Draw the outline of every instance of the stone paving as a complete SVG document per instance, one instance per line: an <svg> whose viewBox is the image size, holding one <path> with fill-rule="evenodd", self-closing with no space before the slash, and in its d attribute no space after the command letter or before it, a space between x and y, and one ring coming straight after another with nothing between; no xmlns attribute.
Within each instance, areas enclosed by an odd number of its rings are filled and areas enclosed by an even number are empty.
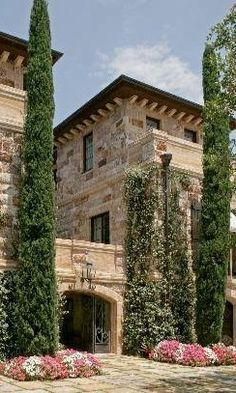
<svg viewBox="0 0 236 393"><path fill-rule="evenodd" d="M18 382L4 377L0 377L0 393L10 392L25 393L29 392L38 393L84 393L88 392L97 393L148 393L152 392L165 393L185 393L189 392L193 393L218 392L222 393L227 392L236 392L236 366L215 367L203 368L193 368L154 362L149 360L132 357L109 355L100 355L103 365L103 374L98 376L87 379L71 379L48 382Z"/></svg>

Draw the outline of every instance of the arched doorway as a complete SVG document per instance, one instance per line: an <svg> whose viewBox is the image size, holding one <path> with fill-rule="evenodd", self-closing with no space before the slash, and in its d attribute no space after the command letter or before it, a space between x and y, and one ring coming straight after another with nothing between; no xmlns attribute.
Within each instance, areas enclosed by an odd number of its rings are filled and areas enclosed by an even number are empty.
<svg viewBox="0 0 236 393"><path fill-rule="evenodd" d="M111 351L111 304L100 297L93 295L74 292L68 292L66 295L66 309L67 313L64 318L62 330L62 341L66 346L84 351L88 351L94 353L107 353Z"/></svg>
<svg viewBox="0 0 236 393"><path fill-rule="evenodd" d="M226 301L225 307L224 318L222 333L222 342L223 342L227 345L232 345L233 343L233 306L230 302Z"/></svg>

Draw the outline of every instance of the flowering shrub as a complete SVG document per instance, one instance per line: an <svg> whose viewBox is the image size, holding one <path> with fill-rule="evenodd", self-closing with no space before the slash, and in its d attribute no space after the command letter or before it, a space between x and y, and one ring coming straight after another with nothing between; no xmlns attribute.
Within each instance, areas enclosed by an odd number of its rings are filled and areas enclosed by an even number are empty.
<svg viewBox="0 0 236 393"><path fill-rule="evenodd" d="M164 340L158 344L155 348L147 352L149 359L156 361L172 363L189 366L199 366L222 365L231 365L236 364L236 347L228 346L228 347L221 343L212 345L208 347L203 347L198 344L183 344L177 341L173 340Z"/></svg>
<svg viewBox="0 0 236 393"><path fill-rule="evenodd" d="M96 357L89 353L81 352L70 349L57 352L55 357L47 356L16 357L0 364L0 374L4 375L8 377L22 381L37 380L51 380L67 378L86 377L90 377L100 373L101 369L101 363Z"/></svg>

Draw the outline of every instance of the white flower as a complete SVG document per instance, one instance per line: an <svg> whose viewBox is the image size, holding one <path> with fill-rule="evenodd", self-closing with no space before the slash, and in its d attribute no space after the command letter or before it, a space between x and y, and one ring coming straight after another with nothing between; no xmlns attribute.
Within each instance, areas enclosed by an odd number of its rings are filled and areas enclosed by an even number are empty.
<svg viewBox="0 0 236 393"><path fill-rule="evenodd" d="M204 350L207 357L210 362L210 364L216 364L218 362L218 358L216 354L212 349L205 347Z"/></svg>
<svg viewBox="0 0 236 393"><path fill-rule="evenodd" d="M31 356L23 363L22 367L27 374L31 377L35 377L39 375L40 374L41 366L42 363L40 357L36 356Z"/></svg>
<svg viewBox="0 0 236 393"><path fill-rule="evenodd" d="M65 363L68 368L69 372L69 376L72 378L76 377L76 372L75 368L74 363L79 360L83 360L85 362L89 365L93 365L92 364L83 353L79 352L75 352L74 354L68 355L63 358L63 362Z"/></svg>
<svg viewBox="0 0 236 393"><path fill-rule="evenodd" d="M175 354L175 361L177 362L182 361L183 357L184 349L185 348L184 344L181 344L180 342L179 347L176 351Z"/></svg>
<svg viewBox="0 0 236 393"><path fill-rule="evenodd" d="M228 348L231 352L235 353L236 351L236 347L234 346L229 346Z"/></svg>

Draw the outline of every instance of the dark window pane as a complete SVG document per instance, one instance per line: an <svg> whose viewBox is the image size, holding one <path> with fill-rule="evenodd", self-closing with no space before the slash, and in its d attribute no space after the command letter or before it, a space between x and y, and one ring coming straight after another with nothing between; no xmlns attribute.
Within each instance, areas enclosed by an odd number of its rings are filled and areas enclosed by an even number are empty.
<svg viewBox="0 0 236 393"><path fill-rule="evenodd" d="M108 244L110 243L109 224L109 213L107 212L105 213L91 218L91 241L94 242L99 242Z"/></svg>
<svg viewBox="0 0 236 393"><path fill-rule="evenodd" d="M91 133L84 137L84 171L87 171L93 168L93 134Z"/></svg>
<svg viewBox="0 0 236 393"><path fill-rule="evenodd" d="M197 141L197 135L195 131L187 129L184 129L184 136L185 140L187 140L191 142L196 143Z"/></svg>
<svg viewBox="0 0 236 393"><path fill-rule="evenodd" d="M154 129L160 129L160 121L159 119L149 118L151 117L146 117L146 127L148 131L152 131Z"/></svg>

